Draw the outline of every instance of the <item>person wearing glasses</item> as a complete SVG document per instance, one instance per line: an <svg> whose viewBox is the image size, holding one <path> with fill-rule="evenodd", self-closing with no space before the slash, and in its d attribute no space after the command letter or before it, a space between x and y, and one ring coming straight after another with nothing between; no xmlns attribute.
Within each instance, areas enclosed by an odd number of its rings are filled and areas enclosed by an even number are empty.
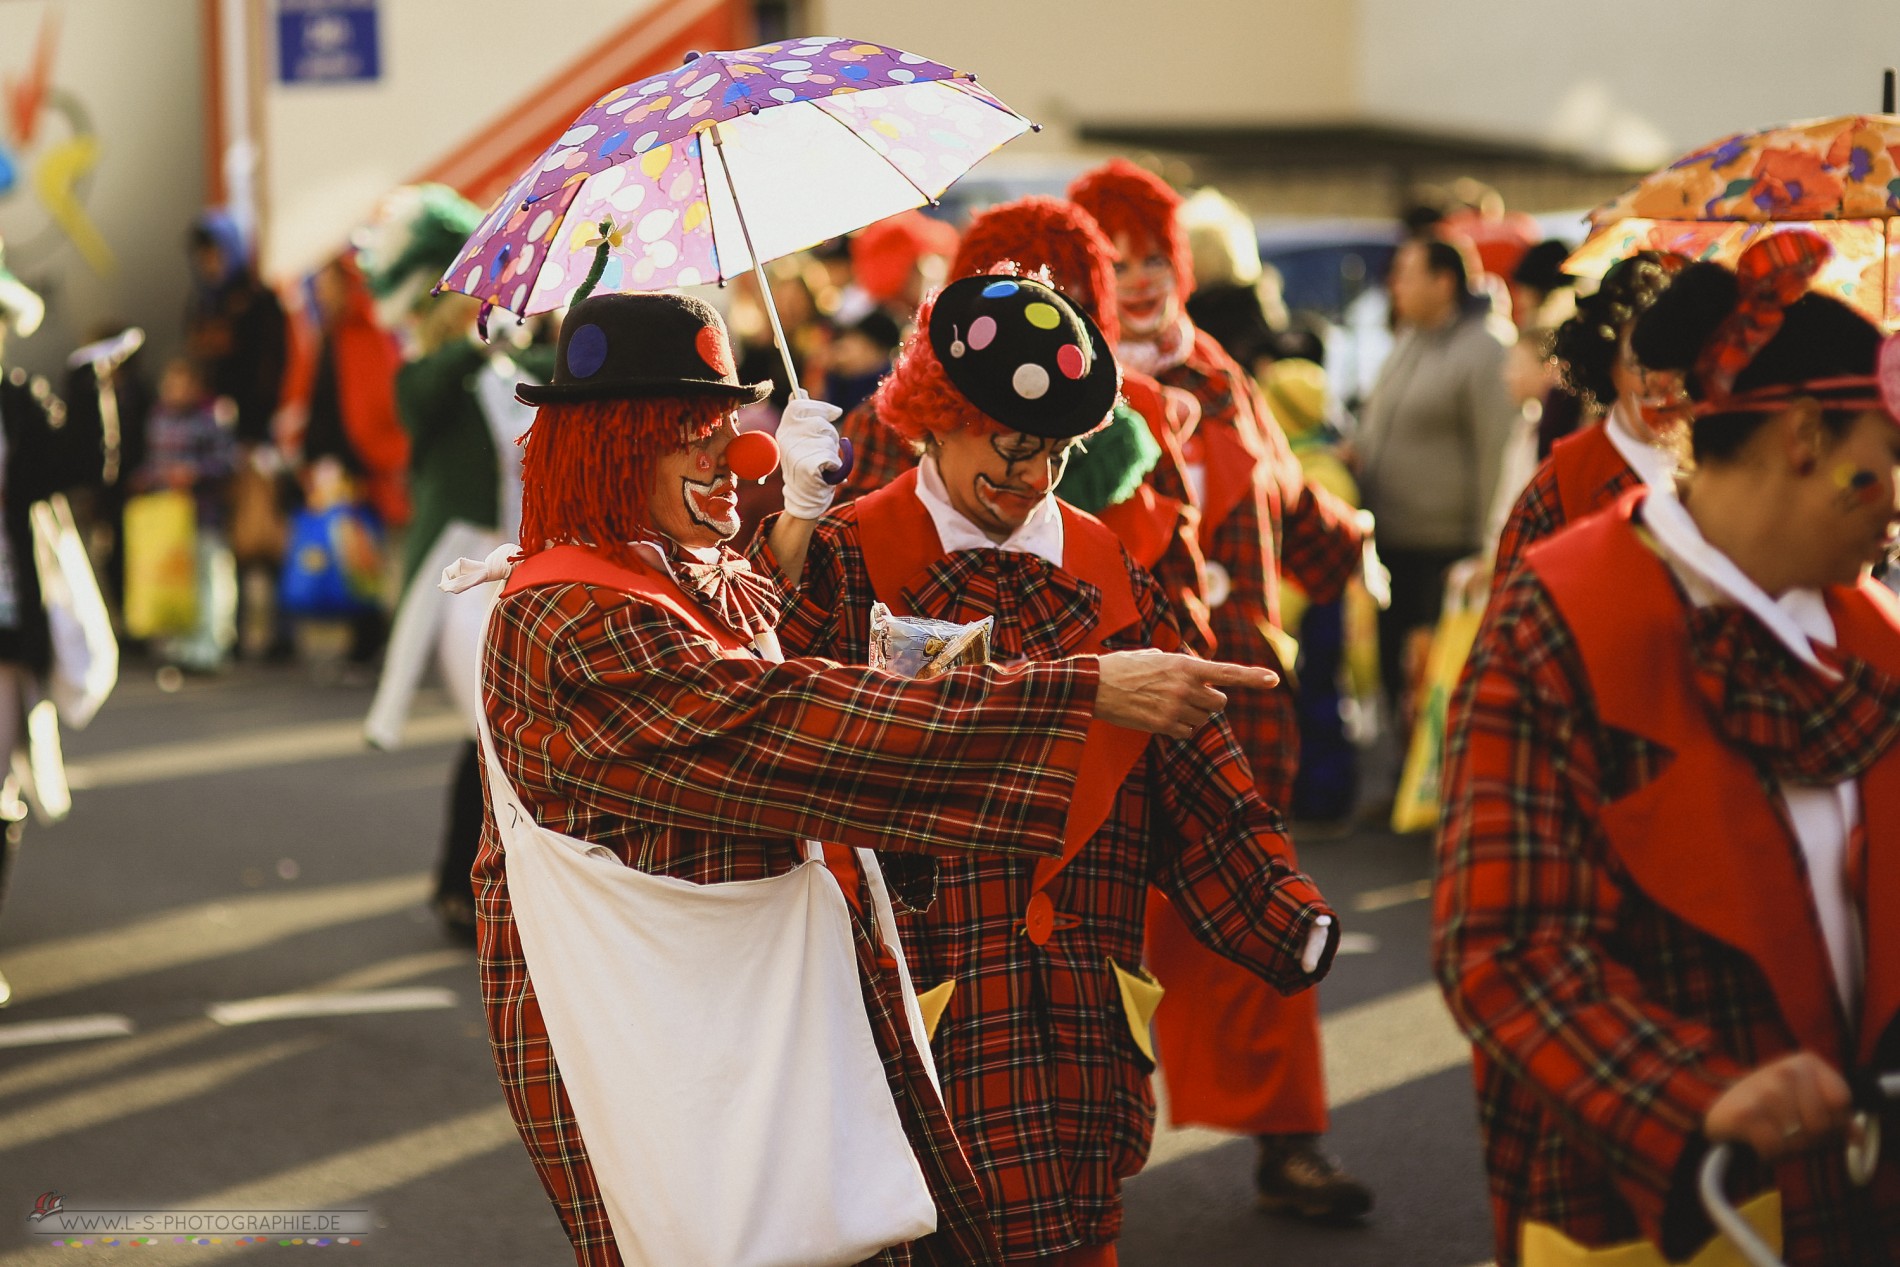
<svg viewBox="0 0 1900 1267"><path fill-rule="evenodd" d="M988 1197L1004 1260L1094 1267L1115 1262L1122 1182L1146 1161L1154 1122L1150 1020L1161 990L1141 968L1147 889L1160 887L1199 940L1290 995L1323 977L1338 941L1334 918L1313 883L1295 868L1279 816L1259 792L1219 699L1201 724L1145 736L1101 722L1092 724L1059 858L938 858L933 903L927 876L906 894L904 950L930 1021L946 1107ZM867 663L880 602L898 616L968 624L990 616L993 660L1029 667L1112 650L1174 650L1181 638L1166 595L1103 524L1053 496L1068 460L1110 416L1120 375L1102 332L1064 295L1030 278L992 273L956 280L920 309L917 333L876 395L876 416L919 451L917 468L816 523L798 517L809 493L824 499L815 468L835 458L785 435L788 513L767 526L753 560L790 587L777 634L788 653Z"/></svg>

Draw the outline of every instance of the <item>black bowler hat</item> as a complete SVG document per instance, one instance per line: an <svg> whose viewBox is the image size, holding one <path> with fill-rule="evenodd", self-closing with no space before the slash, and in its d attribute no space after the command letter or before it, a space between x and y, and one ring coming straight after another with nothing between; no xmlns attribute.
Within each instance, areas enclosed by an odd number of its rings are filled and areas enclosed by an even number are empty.
<svg viewBox="0 0 1900 1267"><path fill-rule="evenodd" d="M1061 293L1042 283L1006 275L979 275L955 281L937 295L928 331L931 347L953 386L982 413L1009 429L1046 438L1068 438L1089 433L1103 424L1115 404L1120 378L1109 346L1096 325Z"/></svg>
<svg viewBox="0 0 1900 1267"><path fill-rule="evenodd" d="M561 328L553 381L546 385L518 384L517 397L534 405L552 402L662 396L714 396L740 403L760 402L770 394L771 383L740 383L726 328L717 311L700 299L678 294L594 294L570 309Z"/></svg>

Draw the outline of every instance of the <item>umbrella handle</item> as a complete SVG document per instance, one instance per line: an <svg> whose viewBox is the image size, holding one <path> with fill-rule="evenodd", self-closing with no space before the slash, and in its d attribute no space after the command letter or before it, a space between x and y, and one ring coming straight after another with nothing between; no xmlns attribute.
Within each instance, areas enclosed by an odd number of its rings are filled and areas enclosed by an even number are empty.
<svg viewBox="0 0 1900 1267"><path fill-rule="evenodd" d="M825 469L820 475L824 483L834 487L841 484L849 477L855 466L855 455L854 446L850 438L840 437L840 452L842 460L839 465Z"/></svg>

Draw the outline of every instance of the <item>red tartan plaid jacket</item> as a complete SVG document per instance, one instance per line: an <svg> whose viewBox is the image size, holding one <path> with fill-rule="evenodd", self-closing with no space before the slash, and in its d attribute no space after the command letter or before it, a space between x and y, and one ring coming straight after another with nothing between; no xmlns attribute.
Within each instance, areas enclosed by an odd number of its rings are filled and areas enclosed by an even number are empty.
<svg viewBox="0 0 1900 1267"><path fill-rule="evenodd" d="M1641 478L1616 449L1606 432L1607 422L1601 421L1558 441L1515 502L1500 536L1493 565L1494 588L1501 590L1505 581L1514 574L1526 550L1568 524L1613 504L1627 490L1641 484Z"/></svg>
<svg viewBox="0 0 1900 1267"><path fill-rule="evenodd" d="M925 683L809 659L774 665L722 647L662 608L611 590L566 582L506 594L499 600L484 663L484 701L501 762L523 801L543 826L605 846L629 866L702 884L778 875L798 862L800 837L885 849L1004 849L1036 858L1059 850L1094 697L1094 661L965 669ZM490 808L473 874L480 923L479 964L492 1048L511 1113L583 1267L608 1267L621 1261L547 1038L512 917L503 853ZM909 1037L893 971L881 965L873 926L861 919L856 941L867 1007L901 1118L940 1208L939 1233L878 1257L881 1264L995 1262L986 1203ZM759 1141L795 1165L797 1141Z"/></svg>
<svg viewBox="0 0 1900 1267"><path fill-rule="evenodd" d="M1524 1221L1549 1223L1588 1247L1646 1238L1681 1258L1711 1233L1692 1194L1705 1113L1744 1071L1805 1046L1848 1070L1893 1070L1900 1056L1900 779L1900 756L1890 749L1861 783L1868 837L1868 998L1858 1023L1841 1014L1806 891L1804 864L1767 775L1751 767L1701 717L1702 696L1688 683L1688 601L1630 525L1634 497L1539 545L1496 600L1474 647L1449 720L1435 906L1435 965L1455 1018L1470 1037L1500 1267L1515 1267ZM1890 1151L1870 1191L1849 1184L1837 1146L1780 1164L1770 1177L1783 1194L1787 1262L1795 1267L1900 1261L1900 1168ZM1900 668L1900 631L1890 602L1844 590L1831 596L1844 649L1891 673Z"/></svg>
<svg viewBox="0 0 1900 1267"><path fill-rule="evenodd" d="M1307 482L1284 433L1253 381L1208 335L1198 331L1187 359L1155 376L1162 385L1189 393L1200 405L1200 420L1180 436L1184 448L1192 448L1206 468L1206 495L1201 501L1200 543L1208 565L1225 571L1231 589L1226 601L1212 610L1210 622L1219 657L1290 673L1268 632L1280 630L1279 586L1283 575L1297 582L1316 604L1336 601L1359 568L1365 538L1353 508L1326 490ZM1298 727L1290 684L1265 691L1241 687L1230 693L1228 717L1268 799L1276 805L1288 805L1298 761ZM1153 476L1157 491L1182 500L1190 494L1166 463Z"/></svg>
<svg viewBox="0 0 1900 1267"><path fill-rule="evenodd" d="M941 863L938 900L925 912L904 917L905 950L919 989L957 982L933 1045L956 1130L986 1188L1006 1259L1037 1259L1115 1240L1121 1225L1120 1180L1140 1169L1151 1143L1154 1109L1147 1061L1135 1044L1109 961L1133 971L1141 961L1146 891L1161 888L1199 940L1291 994L1323 976L1302 974L1298 961L1314 919L1330 912L1314 885L1293 867L1278 816L1254 789L1244 757L1222 717L1187 741L1154 740L1119 789L1109 818L1047 890L1057 909L1081 919L1039 947L1021 932L1035 867L1028 859L960 857ZM982 550L940 556L902 595L913 614L963 622L995 614L997 657L1058 661L1085 644L1101 610L1101 590L1031 554ZM872 581L863 550L856 502L822 520L778 634L788 650L860 662L868 658ZM1133 588L1139 619L1104 639L1108 650L1175 644L1174 624L1161 590L1111 542ZM919 504L906 530L937 537ZM1068 531L1107 529L1075 511ZM769 545L753 548L762 571L772 564Z"/></svg>

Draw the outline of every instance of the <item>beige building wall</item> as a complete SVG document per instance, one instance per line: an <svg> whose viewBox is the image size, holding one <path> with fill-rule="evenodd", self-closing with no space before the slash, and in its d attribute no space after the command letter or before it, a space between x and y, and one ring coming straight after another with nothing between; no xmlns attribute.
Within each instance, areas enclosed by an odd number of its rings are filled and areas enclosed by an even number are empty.
<svg viewBox="0 0 1900 1267"><path fill-rule="evenodd" d="M1057 135L1077 122L1206 125L1278 122L1334 122L1358 112L1358 0L964 0L954 5L881 0L807 0L804 25L812 34L863 37L977 72L983 85Z"/></svg>
<svg viewBox="0 0 1900 1267"><path fill-rule="evenodd" d="M154 340L154 361L176 349L187 270L183 244L189 223L199 209L202 189L201 57L197 0L17 0L0 4L0 81L26 84L46 19L58 26L48 89L32 139L22 146L9 109L0 130L18 181L0 200L0 227L9 266L48 301L45 325L31 338L9 340L6 362L56 376L68 351L83 342L96 324L111 317L145 326ZM70 190L75 217L62 224L47 200L61 190ZM91 146L83 162L75 145Z"/></svg>
<svg viewBox="0 0 1900 1267"><path fill-rule="evenodd" d="M267 219L263 268L267 276L283 277L309 270L340 244L344 233L370 213L383 193L413 176L457 144L491 124L506 106L568 65L596 39L634 19L652 0L555 0L546 4L525 4L518 0L388 0L379 6L382 77L372 84L280 84L268 55L263 66L262 189Z"/></svg>
<svg viewBox="0 0 1900 1267"><path fill-rule="evenodd" d="M1816 0L1795 6L1780 0L1439 0L1357 0L1361 23L1359 74L1366 114L1376 120L1560 147L1637 167L1654 166L1723 135L1802 118L1880 109L1880 69L1900 59L1900 5L1888 0Z"/></svg>

